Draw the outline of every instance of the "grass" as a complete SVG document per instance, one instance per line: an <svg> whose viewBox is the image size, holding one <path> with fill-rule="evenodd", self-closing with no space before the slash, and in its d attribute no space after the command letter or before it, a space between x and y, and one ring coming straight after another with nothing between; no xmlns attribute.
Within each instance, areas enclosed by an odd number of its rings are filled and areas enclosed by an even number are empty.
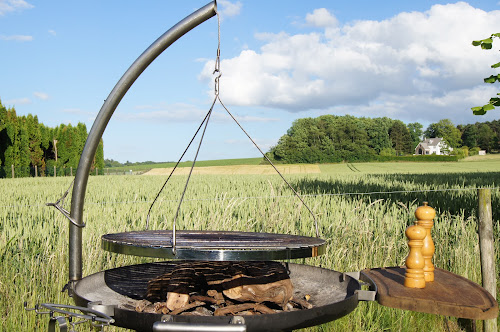
<svg viewBox="0 0 500 332"><path fill-rule="evenodd" d="M500 180L499 164L496 160L449 163L458 167L448 169L439 163L426 165L406 163L352 164L319 165L322 174L291 174L286 177L302 194L319 219L321 236L328 242L327 254L317 258L299 261L340 271L358 271L365 268L402 265L408 253L404 229L413 222L415 209L425 200L437 210L433 235L436 244L435 265L480 283L480 267L477 228L477 187L498 187ZM4 319L0 321L0 331L29 330L47 330L48 317L23 311L23 301L31 305L44 302L72 304L72 300L61 290L67 281L67 258L68 222L60 213L43 204L56 201L72 181L69 177L0 179L0 313ZM181 229L247 230L258 232L273 232L315 236L312 218L276 175L201 175L192 177L178 222ZM83 229L84 276L113 267L152 261L152 259L108 253L100 249L100 236L109 233L144 229L150 203L165 180L165 176L101 176L89 178L84 216L87 227ZM459 331L456 319L383 307L375 303L360 303L352 313L338 320L306 330L311 331L437 331L444 330ZM169 229L186 176L174 176L152 212L150 229ZM496 269L500 272L500 218L498 209L493 208L496 258ZM492 206L497 207L500 202L500 190L492 189ZM121 330L111 327L108 331ZM69 197L65 205L69 209Z"/></svg>

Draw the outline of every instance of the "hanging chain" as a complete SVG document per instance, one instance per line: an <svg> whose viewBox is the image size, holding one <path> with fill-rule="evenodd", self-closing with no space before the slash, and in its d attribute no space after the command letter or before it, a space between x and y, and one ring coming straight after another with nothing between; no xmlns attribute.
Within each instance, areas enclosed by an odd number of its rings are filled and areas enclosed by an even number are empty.
<svg viewBox="0 0 500 332"><path fill-rule="evenodd" d="M219 84L220 78L222 74L220 70L220 40L221 42L220 33L220 17L218 12L216 11L218 26L218 41L217 54L215 62L215 67L213 73L218 75L215 78L215 86L214 91L216 99L219 95L220 88Z"/></svg>

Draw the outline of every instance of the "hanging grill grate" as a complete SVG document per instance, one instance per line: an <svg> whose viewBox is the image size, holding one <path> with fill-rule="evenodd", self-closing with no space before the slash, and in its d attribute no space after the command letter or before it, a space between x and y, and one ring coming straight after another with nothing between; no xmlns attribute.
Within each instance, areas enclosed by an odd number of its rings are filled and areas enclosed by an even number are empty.
<svg viewBox="0 0 500 332"><path fill-rule="evenodd" d="M217 231L178 231L176 236L177 242L175 254L173 249L172 236L172 231L166 230L157 230L155 231L142 231L108 234L102 236L102 246L105 250L118 253L141 256L190 260L225 261L241 261L284 260L319 256L325 252L325 241L317 238L280 234L245 232Z"/></svg>

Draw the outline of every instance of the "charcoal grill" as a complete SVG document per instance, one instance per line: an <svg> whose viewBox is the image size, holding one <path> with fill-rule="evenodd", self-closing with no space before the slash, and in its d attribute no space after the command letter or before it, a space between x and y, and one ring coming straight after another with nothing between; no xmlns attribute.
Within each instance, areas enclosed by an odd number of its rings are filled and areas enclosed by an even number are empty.
<svg viewBox="0 0 500 332"><path fill-rule="evenodd" d="M169 316L168 322L161 323L163 315L150 313L139 313L134 310L139 300L144 299L148 281L172 270L180 261L168 261L121 267L94 274L84 278L78 282L74 290L75 301L78 305L86 306L88 302L98 302L106 304L115 320L118 326L144 331L151 331L154 324L168 326L173 328L187 324L195 327L208 326L218 326L217 329L231 328L231 317L206 316ZM308 293L311 297L312 309L251 316L243 316L244 322L247 331L277 331L297 329L324 323L341 317L351 312L358 305L360 284L355 278L345 274L330 270L306 265L294 264L287 264L294 287L295 296L302 297Z"/></svg>
<svg viewBox="0 0 500 332"><path fill-rule="evenodd" d="M90 169L97 147L111 116L128 89L153 60L180 37L201 23L216 15L216 2L213 1L178 23L160 37L138 58L121 78L105 101L92 127L81 156L73 187L70 213L60 206L59 202L51 203L69 219L69 277L68 290L77 305L94 314L100 312L104 315L102 321L126 328L144 331L286 331L325 323L348 314L363 300L379 300L378 285L382 285L384 290L381 298L387 306L392 306L394 295L390 293L401 283L401 269L366 270L352 274L348 274L306 265L286 263L291 259L319 256L325 252L325 241L318 238L284 234L267 234L243 232L219 231L151 230L103 235L101 241L103 249L116 253L160 258L175 259L171 261L125 266L82 277L82 237L84 200ZM263 261L284 260L297 297L310 296L314 308L250 316L219 317L215 316L176 316L139 312L135 310L137 302L145 298L148 281L172 270L182 260L227 261ZM484 294L479 287L461 280L461 291L473 289L479 300L484 300L477 312L464 314L460 317L484 319L494 317L499 312L496 302L488 293ZM418 311L452 315L454 311L446 311L437 298L432 300L432 311L427 311L427 305L420 305ZM404 309L417 310L413 302L407 300ZM412 291L406 289L404 297L408 300L414 298ZM361 290L361 283L367 283L369 290ZM61 317L51 317L51 322L61 321ZM449 280L455 281L456 277L448 272ZM471 303L464 303L463 307L471 308ZM441 286L436 281L435 290ZM61 332L64 323L60 322Z"/></svg>

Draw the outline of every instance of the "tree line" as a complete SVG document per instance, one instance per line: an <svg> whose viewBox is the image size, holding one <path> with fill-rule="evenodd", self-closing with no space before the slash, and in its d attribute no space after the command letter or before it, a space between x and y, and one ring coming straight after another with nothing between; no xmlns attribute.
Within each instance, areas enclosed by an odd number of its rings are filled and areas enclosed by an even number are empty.
<svg viewBox="0 0 500 332"><path fill-rule="evenodd" d="M35 175L35 167L39 176L46 176L52 171L54 166L58 168L77 168L82 151L88 135L86 125L80 122L75 126L62 124L54 128L48 127L39 122L37 115L18 116L14 108L7 108L0 103L0 178L10 176L10 171L13 164L16 171L16 177L31 176ZM103 144L101 140L92 164L93 171L96 167L101 170L104 166L104 159Z"/></svg>
<svg viewBox="0 0 500 332"><path fill-rule="evenodd" d="M448 118L429 125L427 129L423 131L423 125L417 122L406 124L399 120L394 120L386 117L376 118L370 118L349 116L324 115L316 118L304 118L295 120L285 135L280 138L276 146L272 147L267 155L273 160L285 163L310 163L370 161L376 160L378 156L401 156L414 154L415 148L423 137L431 138L436 137L443 137L444 141L453 149L453 153L465 156L480 150L494 151L499 149L500 121L496 121L456 126Z"/></svg>

